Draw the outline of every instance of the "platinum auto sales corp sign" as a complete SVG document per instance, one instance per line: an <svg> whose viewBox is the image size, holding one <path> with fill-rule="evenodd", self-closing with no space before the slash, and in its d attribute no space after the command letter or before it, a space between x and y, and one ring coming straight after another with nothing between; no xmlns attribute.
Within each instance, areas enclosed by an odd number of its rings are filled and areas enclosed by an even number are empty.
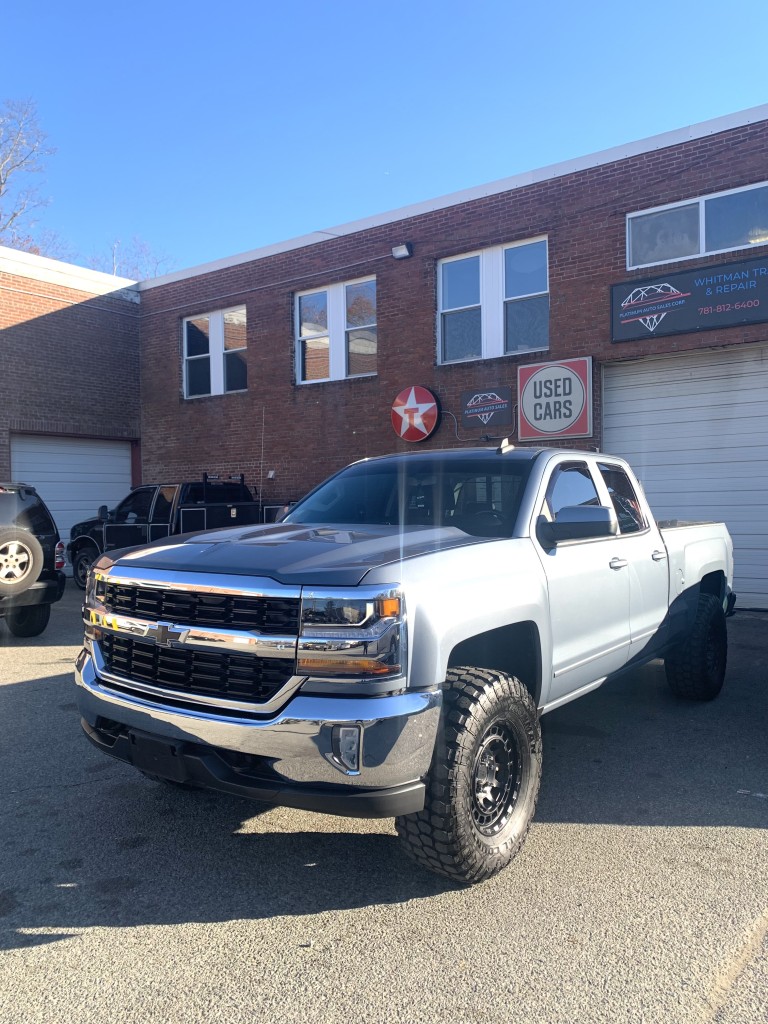
<svg viewBox="0 0 768 1024"><path fill-rule="evenodd" d="M522 366L518 368L518 440L529 440L592 436L592 360L590 356L563 361Z"/></svg>

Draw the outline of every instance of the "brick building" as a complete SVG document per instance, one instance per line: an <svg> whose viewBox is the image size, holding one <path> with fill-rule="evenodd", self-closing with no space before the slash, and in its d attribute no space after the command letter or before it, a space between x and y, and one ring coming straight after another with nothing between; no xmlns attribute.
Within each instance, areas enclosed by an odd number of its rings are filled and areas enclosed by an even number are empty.
<svg viewBox="0 0 768 1024"><path fill-rule="evenodd" d="M580 447L597 447L628 457L638 471L657 515L725 519L735 537L739 572L736 585L742 605L768 607L768 529L764 521L768 446L768 105L139 284L141 368L141 455L144 480L196 476L202 471L243 472L267 505L297 498L329 473L356 458L415 447L393 430L391 412L394 397L418 384L430 390L440 408L436 429L416 447L454 447L501 435ZM420 437L417 408L404 421Z"/></svg>
<svg viewBox="0 0 768 1024"><path fill-rule="evenodd" d="M64 537L73 523L94 513L99 503L119 500L139 477L139 296L133 282L52 260L0 247L0 480L21 480L39 487Z"/></svg>

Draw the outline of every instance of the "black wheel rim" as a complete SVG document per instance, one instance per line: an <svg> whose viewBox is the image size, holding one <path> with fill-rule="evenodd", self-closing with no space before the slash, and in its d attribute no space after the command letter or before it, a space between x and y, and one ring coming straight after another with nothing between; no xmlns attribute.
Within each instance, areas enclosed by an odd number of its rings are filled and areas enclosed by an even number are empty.
<svg viewBox="0 0 768 1024"><path fill-rule="evenodd" d="M482 737L475 757L472 774L472 819L479 833L486 837L493 837L503 830L510 818L518 800L522 779L522 760L515 735L505 722L496 722L490 726Z"/></svg>
<svg viewBox="0 0 768 1024"><path fill-rule="evenodd" d="M82 555L77 557L74 569L77 580L84 589L86 583L91 560L87 555Z"/></svg>

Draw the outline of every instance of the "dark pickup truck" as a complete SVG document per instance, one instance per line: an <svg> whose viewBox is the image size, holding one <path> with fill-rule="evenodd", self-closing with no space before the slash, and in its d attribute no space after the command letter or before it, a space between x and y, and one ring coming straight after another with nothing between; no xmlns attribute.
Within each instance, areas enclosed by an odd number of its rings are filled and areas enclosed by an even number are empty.
<svg viewBox="0 0 768 1024"><path fill-rule="evenodd" d="M93 561L106 551L143 545L170 535L257 523L261 520L261 507L245 484L243 475L225 478L204 474L201 481L136 486L112 511L102 504L96 517L76 524L72 528L67 549L75 582L81 589L85 588L88 571Z"/></svg>

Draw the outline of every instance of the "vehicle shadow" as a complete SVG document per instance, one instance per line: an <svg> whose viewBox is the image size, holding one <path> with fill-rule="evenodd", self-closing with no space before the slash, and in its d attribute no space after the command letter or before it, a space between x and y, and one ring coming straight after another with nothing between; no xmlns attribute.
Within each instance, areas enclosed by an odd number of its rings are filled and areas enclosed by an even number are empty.
<svg viewBox="0 0 768 1024"><path fill-rule="evenodd" d="M153 783L93 749L81 734L70 674L0 688L0 949L57 942L82 928L269 919L429 898L456 888L412 864L400 849L390 822L367 823L280 809L206 792L188 792ZM638 670L544 718L544 778L535 823L764 828L768 823L768 759L763 731L768 705L765 689L765 616L733 621L731 662L725 689L719 700L704 705L679 701L667 690L661 664Z"/></svg>
<svg viewBox="0 0 768 1024"><path fill-rule="evenodd" d="M13 636L2 618L0 618L0 648L19 649L30 647L42 647L67 646L80 641L83 631L81 610L85 592L77 588L72 579L68 579L61 599L52 605L49 623L43 633L38 636L26 638Z"/></svg>

